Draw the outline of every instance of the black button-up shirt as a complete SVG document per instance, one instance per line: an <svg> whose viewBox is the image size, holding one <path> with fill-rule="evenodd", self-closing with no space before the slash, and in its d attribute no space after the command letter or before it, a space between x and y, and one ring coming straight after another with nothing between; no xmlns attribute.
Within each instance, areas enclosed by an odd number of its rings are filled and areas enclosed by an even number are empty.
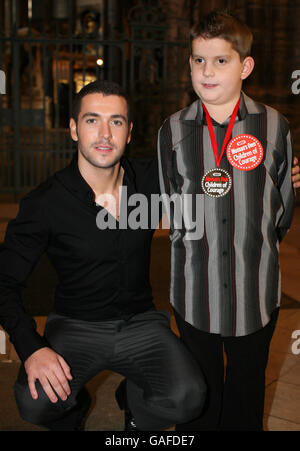
<svg viewBox="0 0 300 451"><path fill-rule="evenodd" d="M136 205L123 207L126 199L122 199L120 223L116 222L115 229L100 230L96 222L98 213L103 209L95 204L93 191L80 174L76 156L69 166L58 172L26 196L21 202L18 216L8 224L5 240L0 252L0 322L9 334L20 357L23 361L36 350L48 344L36 333L34 320L24 312L21 300L21 290L41 255L46 252L57 273L59 282L56 289L54 306L57 313L71 317L89 321L96 321L126 318L154 307L149 279L149 267L151 242L155 227L142 229L121 228L121 218L124 223L124 214L129 217ZM157 162L153 161L130 160L123 156L121 163L124 170L123 186L127 191L127 198L136 193L142 194L150 206L150 194L159 194Z"/></svg>

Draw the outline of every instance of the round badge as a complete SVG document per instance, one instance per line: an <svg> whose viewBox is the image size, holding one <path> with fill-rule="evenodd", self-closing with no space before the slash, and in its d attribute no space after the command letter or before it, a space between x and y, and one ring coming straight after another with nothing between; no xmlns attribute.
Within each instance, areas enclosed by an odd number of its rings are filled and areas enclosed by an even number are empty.
<svg viewBox="0 0 300 451"><path fill-rule="evenodd" d="M201 182L204 193L212 197L221 197L226 195L230 191L232 183L231 176L226 170L217 168L207 171L203 177Z"/></svg>
<svg viewBox="0 0 300 451"><path fill-rule="evenodd" d="M235 137L231 139L227 147L226 154L228 160L233 167L240 170L245 171L249 171L255 169L261 162L263 158L263 148L259 140L253 136L247 134L243 134Z"/></svg>

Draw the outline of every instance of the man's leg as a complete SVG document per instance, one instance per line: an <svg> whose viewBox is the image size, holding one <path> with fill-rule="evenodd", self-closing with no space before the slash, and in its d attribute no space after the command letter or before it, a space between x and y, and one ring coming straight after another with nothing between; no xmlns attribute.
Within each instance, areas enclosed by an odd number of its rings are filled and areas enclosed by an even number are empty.
<svg viewBox="0 0 300 451"><path fill-rule="evenodd" d="M278 309L272 313L271 321L262 329L247 336L224 338L224 344L227 357L226 379L224 390L223 408L221 426L222 430L263 430L263 421L265 390L265 372L268 360L269 348L274 331L278 315Z"/></svg>
<svg viewBox="0 0 300 451"><path fill-rule="evenodd" d="M19 372L17 380L14 387L16 400L20 415L25 421L42 426L53 431L78 430L82 429L82 421L89 409L91 401L90 396L84 386L76 396L75 402L63 401L59 399L56 403L52 404L49 400L38 380L36 382L36 387L38 394L38 399L33 401L28 388L27 375L23 365L22 365ZM74 389L71 393L74 394Z"/></svg>
<svg viewBox="0 0 300 451"><path fill-rule="evenodd" d="M83 388L87 382L106 366L108 353L113 347L114 324L108 323L101 328L89 322L73 320L59 315L51 314L46 324L45 336L51 348L63 357L71 368L73 378L70 382L71 393L65 402L59 399L56 403L51 403L38 380L36 384L38 392L38 399L33 401L28 387L27 376L23 364L20 370L18 378L15 384L15 397L22 418L26 421L46 427L52 430L70 430L75 429L80 425L80 421L88 407L88 399L87 392Z"/></svg>
<svg viewBox="0 0 300 451"><path fill-rule="evenodd" d="M158 430L176 423L187 421L199 415L204 404L206 389L202 374L197 364L175 334L171 331L169 323L169 314L152 310L135 316L128 321L123 322L117 335L114 355L109 368L122 374L127 378L127 390L128 404L134 416L138 430Z"/></svg>
<svg viewBox="0 0 300 451"><path fill-rule="evenodd" d="M214 431L218 430L222 407L222 401L224 382L224 370L223 347L221 335L203 332L195 328L188 323L184 321L182 317L174 311L175 317L182 341L187 348L191 353L197 362L203 373L207 387L207 395L202 414L193 420L187 423L177 425L175 430L182 431L188 430L201 431Z"/></svg>
<svg viewBox="0 0 300 451"><path fill-rule="evenodd" d="M20 376L15 385L16 400L22 417L26 420L41 425L58 424L61 418L64 423L67 417L77 405L77 397L85 383L104 368L121 373L128 378L128 401L140 430L153 430L160 429L174 423L188 420L199 414L203 404L205 395L205 386L200 370L178 338L170 329L169 320L164 313L150 311L139 315L128 321L86 322L53 315L47 324L45 334L50 345L56 352L62 355L71 368L73 379L70 383L71 394L65 402L51 403L40 386L38 400L33 400L30 395L26 378Z"/></svg>

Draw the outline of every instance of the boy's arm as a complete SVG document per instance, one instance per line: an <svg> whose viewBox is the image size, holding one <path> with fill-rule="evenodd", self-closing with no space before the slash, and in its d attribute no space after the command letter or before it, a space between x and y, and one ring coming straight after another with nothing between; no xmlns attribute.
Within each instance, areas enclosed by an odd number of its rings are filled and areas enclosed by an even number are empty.
<svg viewBox="0 0 300 451"><path fill-rule="evenodd" d="M171 134L169 126L169 120L166 120L160 129L158 133L158 164L159 174L160 190L162 194L166 194L170 195L170 178L169 180L170 172L170 165L169 163L170 159L170 155L172 151L172 141Z"/></svg>
<svg viewBox="0 0 300 451"><path fill-rule="evenodd" d="M292 185L291 176L291 170L293 162L293 155L292 142L290 130L289 130L283 135L284 155L284 160L281 164L278 173L278 185L280 192L282 200L284 211L279 220L277 224L277 231L280 242L289 230L291 224L293 215L295 199L295 191Z"/></svg>
<svg viewBox="0 0 300 451"><path fill-rule="evenodd" d="M172 189L172 184L174 185L174 177L171 159L172 151L172 139L170 127L168 118L163 124L160 129L158 133L158 169L159 175L160 191L162 196L171 196L174 191L174 186ZM163 213L167 213L171 233L174 230L172 216L169 211L169 204L168 200L164 200L163 205L164 205L164 209Z"/></svg>
<svg viewBox="0 0 300 451"><path fill-rule="evenodd" d="M46 342L36 331L36 325L34 319L26 313L22 305L21 292L26 285L26 281L36 263L46 248L48 240L48 234L42 218L41 208L35 200L27 196L21 201L19 213L15 219L8 224L5 239L0 249L0 323L10 336L10 340L14 345L17 352L23 362L34 352L43 347L47 346Z"/></svg>

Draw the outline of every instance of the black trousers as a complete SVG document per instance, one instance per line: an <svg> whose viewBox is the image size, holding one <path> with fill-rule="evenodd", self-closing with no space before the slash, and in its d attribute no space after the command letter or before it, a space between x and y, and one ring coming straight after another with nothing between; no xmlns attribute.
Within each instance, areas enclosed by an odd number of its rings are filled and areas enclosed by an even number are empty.
<svg viewBox="0 0 300 451"><path fill-rule="evenodd" d="M259 431L263 430L263 421L265 390L265 372L267 364L270 342L276 325L279 309L275 309L272 315L271 321L262 329L255 333L240 337L222 337L217 334L211 334L198 330L183 320L181 316L175 312L175 316L182 341L197 361L203 373L207 386L207 397L202 413L199 417L190 422L176 426L176 430L180 431L184 430L203 431L230 430ZM224 352L225 350L227 363L225 375L224 368Z"/></svg>
<svg viewBox="0 0 300 451"><path fill-rule="evenodd" d="M52 349L61 355L71 368L73 379L70 383L71 394L66 401L51 403L38 382L38 400L33 400L29 391L26 373L22 365L15 387L15 397L22 419L39 425L47 425L64 417L66 413L77 405L77 397L85 384L102 370L108 369L124 375L127 379L127 390L128 402L139 430L158 430L174 424L191 420L200 414L205 400L206 387L199 367L179 339L171 330L169 324L169 313L152 310L134 316L128 321L123 320L99 322L89 322L70 318L51 313L45 326L45 336Z"/></svg>

